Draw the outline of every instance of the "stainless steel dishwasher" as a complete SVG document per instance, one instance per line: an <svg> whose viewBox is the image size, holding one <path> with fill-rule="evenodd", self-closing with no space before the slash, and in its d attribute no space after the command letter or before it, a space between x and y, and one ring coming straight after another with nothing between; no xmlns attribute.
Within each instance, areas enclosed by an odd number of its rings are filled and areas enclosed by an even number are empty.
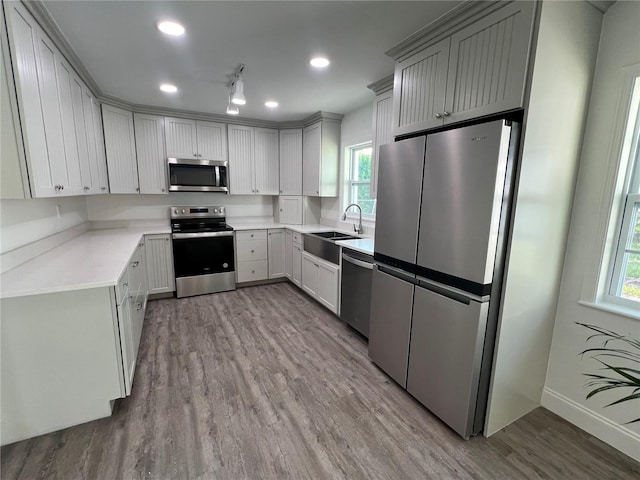
<svg viewBox="0 0 640 480"><path fill-rule="evenodd" d="M342 258L341 300L340 319L368 338L369 332L372 274L374 265L373 256L351 250L343 247Z"/></svg>

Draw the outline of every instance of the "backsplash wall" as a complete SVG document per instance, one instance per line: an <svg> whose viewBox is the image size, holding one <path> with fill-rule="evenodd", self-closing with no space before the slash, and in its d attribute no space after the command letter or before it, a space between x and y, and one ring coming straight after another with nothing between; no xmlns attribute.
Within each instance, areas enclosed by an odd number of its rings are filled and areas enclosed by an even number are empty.
<svg viewBox="0 0 640 480"><path fill-rule="evenodd" d="M226 217L273 217L273 196L245 195L239 196L220 193L200 193L178 192L166 195L114 195L92 196L86 198L86 203L89 220L93 222L146 220L155 221L169 221L169 206L192 206L207 205L226 206Z"/></svg>

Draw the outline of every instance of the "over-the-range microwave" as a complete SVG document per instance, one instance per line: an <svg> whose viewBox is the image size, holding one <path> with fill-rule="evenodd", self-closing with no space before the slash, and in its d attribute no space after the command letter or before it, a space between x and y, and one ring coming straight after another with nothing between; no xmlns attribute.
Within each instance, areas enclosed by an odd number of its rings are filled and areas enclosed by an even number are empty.
<svg viewBox="0 0 640 480"><path fill-rule="evenodd" d="M223 192L228 193L228 163L223 161L192 159L172 158L168 158L169 188L169 192Z"/></svg>

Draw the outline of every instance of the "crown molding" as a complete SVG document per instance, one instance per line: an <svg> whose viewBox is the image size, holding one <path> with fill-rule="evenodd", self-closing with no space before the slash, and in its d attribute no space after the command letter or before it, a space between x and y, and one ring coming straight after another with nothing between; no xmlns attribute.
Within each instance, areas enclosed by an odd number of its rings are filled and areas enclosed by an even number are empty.
<svg viewBox="0 0 640 480"><path fill-rule="evenodd" d="M373 91L377 95L384 93L392 89L394 80L394 74L391 74L377 81L367 85L367 88Z"/></svg>
<svg viewBox="0 0 640 480"><path fill-rule="evenodd" d="M53 42L94 95L98 97L104 94L96 82L85 67L62 31L41 0L31 0L27 1L23 0L22 3Z"/></svg>
<svg viewBox="0 0 640 480"><path fill-rule="evenodd" d="M500 0L466 0L397 44L384 53L398 62L399 62L430 45L450 36L456 32L481 18L510 3L515 0L504 1Z"/></svg>
<svg viewBox="0 0 640 480"><path fill-rule="evenodd" d="M341 123L344 116L343 114L334 113L328 112L319 111L307 117L303 121L303 125L306 127L311 125L320 121L326 121L338 123Z"/></svg>

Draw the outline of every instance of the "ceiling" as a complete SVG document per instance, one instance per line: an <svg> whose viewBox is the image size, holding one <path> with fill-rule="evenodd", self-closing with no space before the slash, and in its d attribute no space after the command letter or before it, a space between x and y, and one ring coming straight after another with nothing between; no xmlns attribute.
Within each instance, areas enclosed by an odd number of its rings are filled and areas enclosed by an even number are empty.
<svg viewBox="0 0 640 480"><path fill-rule="evenodd" d="M414 32L456 6L461 1L374 1L89 1L44 1L46 7L87 69L104 93L133 103L219 114L225 114L228 97L227 78L239 64L245 63L245 93L248 103L240 109L240 116L276 121L299 120L319 110L338 113L346 113L372 100L372 94L365 86L393 72L394 63L384 52ZM170 18L186 26L186 35L180 38L167 37L157 30L156 22ZM309 58L319 54L327 56L332 64L322 72L309 66ZM168 95L158 90L162 81L178 85L178 93ZM267 109L263 104L270 98L280 103L276 110Z"/></svg>

